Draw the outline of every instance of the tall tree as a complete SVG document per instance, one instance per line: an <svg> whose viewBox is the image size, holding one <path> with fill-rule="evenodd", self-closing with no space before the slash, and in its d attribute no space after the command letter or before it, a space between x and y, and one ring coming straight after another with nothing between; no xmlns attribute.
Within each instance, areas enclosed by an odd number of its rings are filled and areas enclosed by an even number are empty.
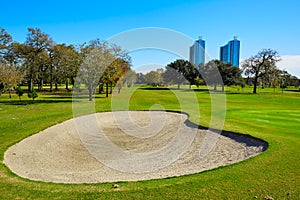
<svg viewBox="0 0 300 200"><path fill-rule="evenodd" d="M222 87L222 92L224 92L224 86L238 85L242 84L243 80L241 75L242 71L238 68L233 66L229 63L225 63L221 61L217 60L211 60L205 65L200 69L201 74L204 78L206 82L206 84L210 85L214 85L214 90L216 90L216 86L219 85L223 86Z"/></svg>
<svg viewBox="0 0 300 200"><path fill-rule="evenodd" d="M5 29L0 27L0 61L4 62L7 61L7 57L10 45L11 45L12 41L12 36L8 33L7 33Z"/></svg>
<svg viewBox="0 0 300 200"><path fill-rule="evenodd" d="M242 73L242 71L237 67L232 66L230 63L224 63L218 60L215 60L215 62L220 73L222 80L221 84L222 88L222 92L224 92L224 86L226 86L239 85L243 83L243 80L241 75Z"/></svg>
<svg viewBox="0 0 300 200"><path fill-rule="evenodd" d="M80 83L84 83L86 86L88 90L89 96L89 101L92 101L92 96L96 88L99 83L100 79L103 75L108 66L113 62L114 58L110 51L110 50L106 43L101 43L96 47L92 47L92 48L88 50L84 47L84 49L82 49L89 53L85 56L82 64L78 71L77 80Z"/></svg>
<svg viewBox="0 0 300 200"><path fill-rule="evenodd" d="M166 66L166 69L164 73L163 74L163 79L166 85L167 84L177 84L178 89L180 89L180 85L183 84L186 80L186 78L177 70L169 66Z"/></svg>
<svg viewBox="0 0 300 200"><path fill-rule="evenodd" d="M50 81L50 91L52 91L53 83L55 83L56 90L57 88L57 84L60 83L65 82L66 84L66 89L69 90L68 86L69 84L69 80L71 80L71 84L73 85L74 84L74 80L77 74L78 69L80 65L80 56L79 54L73 45L66 46L65 44L56 44L51 47L49 51L50 59L51 60L50 65L49 71Z"/></svg>
<svg viewBox="0 0 300 200"><path fill-rule="evenodd" d="M277 68L276 64L280 59L279 60L279 55L277 51L270 49L264 49L260 51L256 54L256 55L249 58L244 61L242 65L243 70L245 73L245 75L253 75L254 77L254 84L253 93L257 93L257 89L258 79L267 75L271 73L272 69Z"/></svg>
<svg viewBox="0 0 300 200"><path fill-rule="evenodd" d="M190 83L190 85L194 84L195 82L196 76L197 78L199 74L193 64L186 60L179 59L173 62L172 62L166 66L166 71L164 77L166 77L168 82L172 82L177 84L179 89L181 84L186 80ZM174 69L175 71L174 71L170 69ZM176 74L175 70L176 71L178 72Z"/></svg>
<svg viewBox="0 0 300 200"><path fill-rule="evenodd" d="M200 74L203 78L205 82L206 85L213 85L215 90L217 89L217 85L222 83L221 76L220 78L218 67L216 63L218 61L214 60L212 60L210 61L204 65L203 65L199 68Z"/></svg>
<svg viewBox="0 0 300 200"><path fill-rule="evenodd" d="M15 43L13 46L14 51L22 61L21 60L25 73L26 71L26 76L28 84L28 90L31 91L33 90L33 82L38 81L40 90L42 86L45 73L49 66L50 59L48 53L49 48L51 47L53 43L52 39L49 35L44 33L38 28L28 28L28 33L25 44L21 44Z"/></svg>

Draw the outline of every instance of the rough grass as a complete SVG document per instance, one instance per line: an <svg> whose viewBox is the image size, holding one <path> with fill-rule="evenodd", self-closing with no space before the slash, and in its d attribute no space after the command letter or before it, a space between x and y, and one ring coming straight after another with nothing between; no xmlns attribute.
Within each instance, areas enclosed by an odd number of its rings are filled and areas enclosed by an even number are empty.
<svg viewBox="0 0 300 200"><path fill-rule="evenodd" d="M168 199L251 199L255 197L261 199L268 195L276 199L298 199L300 195L300 170L299 166L300 154L300 92L295 91L285 91L269 89L259 90L259 94L253 95L250 88L233 88L227 88L226 101L226 120L223 129L261 138L269 143L269 149L258 156L236 164L197 174L174 178L135 182L121 182L119 189L112 189L111 183L93 184L58 184L38 182L23 179L11 173L2 162L4 153L7 148L17 142L52 125L73 117L72 110L72 99L70 93L57 92L53 94L47 93L40 93L34 104L26 97L20 102L15 94L11 100L6 94L0 97L0 199ZM130 110L146 110L150 108L158 108L153 104L159 104L169 110L179 110L183 108L178 104L177 96L171 90L159 89L150 89L144 88L135 90L130 100ZM199 88L196 93L200 107L201 116L195 116L195 109L193 104L184 107L183 111L188 112L192 121L204 126L208 126L210 119L211 98L207 88ZM98 112L111 110L110 98L106 99L101 95L97 95L95 107ZM189 98L189 91L185 88L179 92Z"/></svg>

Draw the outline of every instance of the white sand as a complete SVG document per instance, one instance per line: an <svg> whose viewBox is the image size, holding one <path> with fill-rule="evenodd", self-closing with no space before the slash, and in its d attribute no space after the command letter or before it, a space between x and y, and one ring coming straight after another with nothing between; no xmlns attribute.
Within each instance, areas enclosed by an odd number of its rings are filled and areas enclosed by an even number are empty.
<svg viewBox="0 0 300 200"><path fill-rule="evenodd" d="M9 148L4 154L4 163L16 174L24 178L48 182L67 183L90 183L101 182L132 181L154 179L191 174L238 162L260 153L268 147L266 143L248 136L229 133L218 134L207 130L201 130L196 126L186 122L187 116L183 114L159 111L148 112L144 111L132 111L128 112L115 112L99 113L69 120L49 128L25 139ZM206 141L211 141L210 148L206 147ZM98 124L96 127L93 120L97 120ZM111 150L111 144L116 148Z"/></svg>

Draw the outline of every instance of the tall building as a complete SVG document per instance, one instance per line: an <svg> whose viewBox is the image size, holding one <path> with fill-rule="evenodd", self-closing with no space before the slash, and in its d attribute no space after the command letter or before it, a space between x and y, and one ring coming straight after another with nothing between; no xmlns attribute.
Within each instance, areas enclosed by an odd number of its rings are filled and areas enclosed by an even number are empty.
<svg viewBox="0 0 300 200"><path fill-rule="evenodd" d="M196 67L200 65L205 63L205 41L201 39L203 38L200 36L199 35L199 39L195 41L193 45L190 48L190 62L194 64Z"/></svg>
<svg viewBox="0 0 300 200"><path fill-rule="evenodd" d="M225 45L220 47L220 60L225 63L230 63L234 66L237 67L239 67L240 48L240 41L236 39L238 38L235 36L233 40L229 41L228 44Z"/></svg>

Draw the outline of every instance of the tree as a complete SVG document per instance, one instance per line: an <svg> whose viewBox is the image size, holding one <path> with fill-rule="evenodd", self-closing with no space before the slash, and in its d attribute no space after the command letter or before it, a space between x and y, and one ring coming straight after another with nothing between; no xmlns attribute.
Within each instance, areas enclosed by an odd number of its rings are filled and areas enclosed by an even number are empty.
<svg viewBox="0 0 300 200"><path fill-rule="evenodd" d="M217 84L223 84L222 81L222 80L219 74L220 74L218 68L216 64L216 60L212 60L210 61L204 65L203 65L199 68L200 72L200 74L203 78L205 82L206 85L213 85L215 91L217 88Z"/></svg>
<svg viewBox="0 0 300 200"><path fill-rule="evenodd" d="M105 84L106 86L106 97L108 97L108 87L110 84L110 93L112 93L112 91L113 85L117 84L118 81L126 74L129 69L130 71L130 65L128 62L121 58L116 58L106 69L102 77L101 76L100 84ZM121 89L122 88L119 88L119 93ZM121 85L117 86L120 87Z"/></svg>
<svg viewBox="0 0 300 200"><path fill-rule="evenodd" d="M74 80L77 74L79 66L80 66L80 56L73 45L66 46L65 44L57 44L52 46L49 50L49 54L51 62L50 63L49 73L50 83L50 90L52 93L53 83L55 83L55 88L57 91L57 84L63 82L67 83L66 84L66 90L69 90L68 86L69 84L69 80L71 80L71 84L74 85Z"/></svg>
<svg viewBox="0 0 300 200"><path fill-rule="evenodd" d="M146 83L145 79L145 75L142 73L137 73L136 76L137 74L137 79L136 83L139 84L145 84Z"/></svg>
<svg viewBox="0 0 300 200"><path fill-rule="evenodd" d="M7 57L10 45L11 45L12 40L12 36L8 33L7 33L5 29L0 27L0 62L4 62L7 61Z"/></svg>
<svg viewBox="0 0 300 200"><path fill-rule="evenodd" d="M11 66L1 63L0 64L0 83L4 84L3 85L3 90L5 91L9 91L9 96L11 99L11 92L12 88L16 87L22 80L23 78L22 74L18 68L14 65L11 65Z"/></svg>
<svg viewBox="0 0 300 200"><path fill-rule="evenodd" d="M78 71L77 80L80 83L84 83L86 86L88 90L89 94L89 101L92 101L92 96L95 90L95 89L99 83L100 79L103 75L107 67L111 64L114 59L113 55L110 53L110 49L108 47L106 43L100 43L97 47L93 47L88 51L86 52L89 52L84 59L82 64Z"/></svg>
<svg viewBox="0 0 300 200"><path fill-rule="evenodd" d="M178 89L180 89L180 85L185 81L188 81L190 85L194 84L195 82L196 77L200 76L199 75L198 71L196 69L193 64L188 61L180 59L176 60L177 61L172 62L166 66L166 71L164 75L164 77L168 83L175 83L178 85Z"/></svg>
<svg viewBox="0 0 300 200"><path fill-rule="evenodd" d="M155 71L151 71L149 72L145 75L145 79L146 83L151 85L156 86L160 85L163 81L163 77L162 76L159 72Z"/></svg>
<svg viewBox="0 0 300 200"><path fill-rule="evenodd" d="M105 84L106 88L106 97L108 97L109 91L109 86L110 84L111 92L109 93L112 93L112 90L113 84L117 78L118 79L121 75L121 73L116 65L116 64L111 63L105 70L99 82L101 84Z"/></svg>
<svg viewBox="0 0 300 200"><path fill-rule="evenodd" d="M220 73L222 80L221 87L222 85L222 92L224 92L224 86L241 85L243 82L242 75L241 77L242 71L237 67L235 67L228 63L227 64L217 60L215 62Z"/></svg>
<svg viewBox="0 0 300 200"><path fill-rule="evenodd" d="M126 87L131 87L136 82L138 77L137 76L136 72L130 69L125 73L124 77L123 75L122 84L128 86Z"/></svg>
<svg viewBox="0 0 300 200"><path fill-rule="evenodd" d="M224 92L224 86L239 85L243 84L243 80L241 75L242 71L238 68L233 66L229 63L225 63L221 61L217 60L211 60L205 65L201 68L200 69L201 74L204 78L206 82L206 84L210 85L214 85L214 90L216 90L217 85L221 85L222 87L222 92Z"/></svg>
<svg viewBox="0 0 300 200"><path fill-rule="evenodd" d="M280 74L283 72L275 67L273 67L269 69L268 73L265 74L259 78L259 80L262 84L262 87L271 87L276 88L279 84Z"/></svg>
<svg viewBox="0 0 300 200"><path fill-rule="evenodd" d="M243 71L244 71L246 76L249 75L253 75L254 77L254 84L253 93L257 93L257 88L258 80L259 78L267 75L270 73L271 69L277 68L276 64L280 59L277 51L270 49L263 49L254 56L251 57L245 60L242 65Z"/></svg>
<svg viewBox="0 0 300 200"><path fill-rule="evenodd" d="M80 56L82 64L78 71L78 75L82 77L77 80L81 80L85 84L89 91L89 96L90 102L92 99L92 94L95 90L96 85L98 85L102 92L103 84L106 84L106 96L108 96L108 86L111 85L111 93L112 91L112 86L117 83L117 82L128 69L130 69L130 65L131 59L126 51L124 51L119 47L113 44L109 44L105 41L101 41L99 39L90 41L88 45L84 44L80 46Z"/></svg>
<svg viewBox="0 0 300 200"><path fill-rule="evenodd" d="M111 85L111 92L109 93L112 93L112 87L118 83L118 81L123 82L124 76L130 69L130 63L129 63L125 60L122 58L117 58L112 62L110 66L107 70L112 69L107 73L111 73L110 83ZM122 84L119 84L118 87L118 93L120 93L122 86ZM108 96L107 94L106 96Z"/></svg>
<svg viewBox="0 0 300 200"><path fill-rule="evenodd" d="M180 89L180 85L184 83L186 80L184 76L179 72L175 69L169 66L166 66L166 69L164 73L163 74L163 79L166 85L167 84L177 84L178 89Z"/></svg>
<svg viewBox="0 0 300 200"><path fill-rule="evenodd" d="M53 44L52 38L47 34L43 33L39 28L28 28L28 33L25 44L13 43L12 47L13 51L21 61L23 68L26 73L26 76L28 84L28 90L31 91L33 90L33 85L34 81L38 81L39 89L42 89L43 83L44 77L45 79L45 74L49 67L50 59L48 50Z"/></svg>
<svg viewBox="0 0 300 200"><path fill-rule="evenodd" d="M195 80L195 84L197 87L198 89L200 85L204 85L204 80L202 78L198 77L196 77Z"/></svg>

